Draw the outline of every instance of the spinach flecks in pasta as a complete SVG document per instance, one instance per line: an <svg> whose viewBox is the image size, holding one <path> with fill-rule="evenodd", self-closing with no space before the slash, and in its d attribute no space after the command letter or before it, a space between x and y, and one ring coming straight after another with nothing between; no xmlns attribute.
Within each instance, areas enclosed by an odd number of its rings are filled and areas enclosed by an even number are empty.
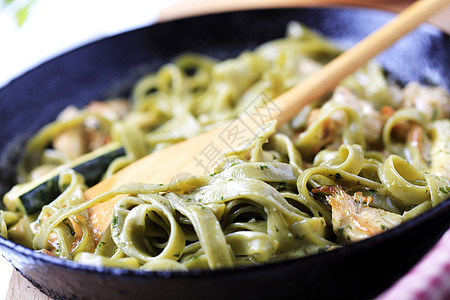
<svg viewBox="0 0 450 300"><path fill-rule="evenodd" d="M319 35L294 22L288 25L288 37L265 43L254 50L220 62L202 55L187 53L140 79L133 88L129 99L111 99L104 102L94 101L82 109L70 106L61 113L56 121L46 126L31 139L17 173L18 184L3 199L8 211L0 211L0 235L40 252L91 265L148 270L169 270L216 269L267 263L309 255L331 249L381 233L408 220L441 203L450 195L450 101L448 93L440 87L427 87L415 82L402 87L390 82L374 60L341 82L330 95L311 104L277 131L275 121L264 123L245 146L220 154L224 158L211 168L211 176L179 176L168 184L128 184L87 201L82 197L89 174L80 174L72 170L73 165L95 153L105 153L104 149L123 147L125 155L116 157L105 171L105 178L145 155L217 127L262 103L260 95L275 98L339 54L340 50ZM37 215L27 215L20 196L38 180L58 173L53 187L60 196L40 203L47 203ZM115 204L110 225L100 237L93 229L88 209L117 196L122 197Z"/></svg>

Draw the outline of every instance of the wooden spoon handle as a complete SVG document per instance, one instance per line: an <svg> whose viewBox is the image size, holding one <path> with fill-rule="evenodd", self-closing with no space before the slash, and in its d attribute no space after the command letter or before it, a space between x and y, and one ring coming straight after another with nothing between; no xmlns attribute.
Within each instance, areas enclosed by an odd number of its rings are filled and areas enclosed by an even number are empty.
<svg viewBox="0 0 450 300"><path fill-rule="evenodd" d="M278 125L284 124L299 112L303 107L327 93L332 89L343 79L376 55L431 16L440 9L450 4L450 0L419 0L404 11L393 20L335 59L320 70L307 78L272 102L268 102L266 106L252 112L245 112L240 118L212 131L203 134L147 156L93 187L84 194L88 200L105 192L131 182L154 183L167 183L177 174L186 174L205 175L210 167L215 164L225 151L241 144L253 136L258 126L272 119L278 119ZM113 199L108 202L90 208L90 218L94 228L94 232L102 233L112 218L113 206L117 199Z"/></svg>

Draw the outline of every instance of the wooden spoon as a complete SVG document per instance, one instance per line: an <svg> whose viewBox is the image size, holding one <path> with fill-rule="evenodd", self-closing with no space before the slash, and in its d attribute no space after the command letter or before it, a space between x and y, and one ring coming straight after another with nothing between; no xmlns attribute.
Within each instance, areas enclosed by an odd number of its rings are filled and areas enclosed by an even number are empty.
<svg viewBox="0 0 450 300"><path fill-rule="evenodd" d="M294 87L271 102L262 93L261 98L267 105L255 111L246 112L239 118L218 128L149 155L135 162L111 177L99 183L86 191L85 195L88 201L105 192L119 187L124 184L133 182L148 183L168 183L178 174L184 174L207 175L208 171L220 158L225 151L241 145L254 136L257 128L265 122L276 119L278 127L285 123L296 115L303 107L331 91L339 82L421 23L426 20L439 10L450 4L450 0L419 0L407 8L395 18L329 63L320 70L307 78ZM118 197L90 208L89 213L97 240L111 222L114 203L118 201Z"/></svg>

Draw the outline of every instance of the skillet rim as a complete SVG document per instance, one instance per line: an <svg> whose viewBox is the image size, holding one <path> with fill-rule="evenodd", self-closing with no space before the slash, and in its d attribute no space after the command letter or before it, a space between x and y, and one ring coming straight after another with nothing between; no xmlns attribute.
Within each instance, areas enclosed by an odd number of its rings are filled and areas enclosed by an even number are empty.
<svg viewBox="0 0 450 300"><path fill-rule="evenodd" d="M114 276L129 276L145 278L177 278L190 276L192 275L200 278L204 276L218 276L232 272L251 272L263 269L267 269L276 265L279 266L295 263L314 263L314 261L319 261L328 259L345 254L349 255L357 251L361 248L370 248L377 244L392 240L403 233L408 232L420 226L427 220L432 219L442 214L450 213L450 197L441 203L422 214L400 225L389 230L361 241L352 243L338 248L302 257L253 266L228 268L212 270L167 271L151 271L87 265L53 256L46 255L1 237L0 238L0 245L7 248L11 251L15 251L23 255L32 256L37 260L50 264L57 267L65 267L86 273L95 272L101 275ZM436 243L444 233L442 231L436 239ZM0 254L4 251L0 248ZM435 243L429 248L431 249ZM11 262L6 256L5 258Z"/></svg>
<svg viewBox="0 0 450 300"><path fill-rule="evenodd" d="M99 275L115 277L121 276L164 279L189 277L202 278L208 276L218 277L219 276L237 272L245 272L249 273L262 271L268 271L272 268L282 267L289 264L296 263L316 263L324 260L351 254L360 251L361 248L369 248L375 245L393 240L397 237L416 228L428 220L431 220L437 216L443 214L448 214L450 211L450 197L437 206L414 218L394 228L370 238L328 251L303 257L277 262L246 267L236 267L227 269L211 270L169 271L147 271L106 267L102 267L87 265L39 253L4 238L0 236L0 252L10 263L15 264L5 254L4 248L22 255L30 256L37 261L49 264L56 267L61 267L84 273L95 273ZM45 61L39 64L10 81L0 88L0 91L29 73L52 61L63 57L86 47L133 32L156 26L159 24L175 22L186 19L202 18L205 15L199 15L150 25L137 28L92 41L72 49ZM380 14L385 14L392 17L396 14L379 9L348 6L328 6L326 7L309 7L305 8L293 7L297 10L313 10L328 11L343 10L368 11ZM269 11L273 10L278 11L289 10L293 8L263 8L250 10L221 12L208 15L215 15L232 14L238 12L252 13L254 11ZM450 39L450 35L431 24L420 24L420 28L429 31L442 34L448 39ZM436 237L436 241L429 247L430 250L444 232L442 232Z"/></svg>

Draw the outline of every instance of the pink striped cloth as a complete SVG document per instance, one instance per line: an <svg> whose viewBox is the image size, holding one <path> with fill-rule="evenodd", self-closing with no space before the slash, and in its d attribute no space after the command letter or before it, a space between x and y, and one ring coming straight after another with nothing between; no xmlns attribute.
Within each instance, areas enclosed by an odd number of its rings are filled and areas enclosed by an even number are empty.
<svg viewBox="0 0 450 300"><path fill-rule="evenodd" d="M446 300L450 299L450 230L447 230L435 246L422 258L418 264L409 271L406 275L396 282L393 286L376 298L376 300Z"/></svg>

